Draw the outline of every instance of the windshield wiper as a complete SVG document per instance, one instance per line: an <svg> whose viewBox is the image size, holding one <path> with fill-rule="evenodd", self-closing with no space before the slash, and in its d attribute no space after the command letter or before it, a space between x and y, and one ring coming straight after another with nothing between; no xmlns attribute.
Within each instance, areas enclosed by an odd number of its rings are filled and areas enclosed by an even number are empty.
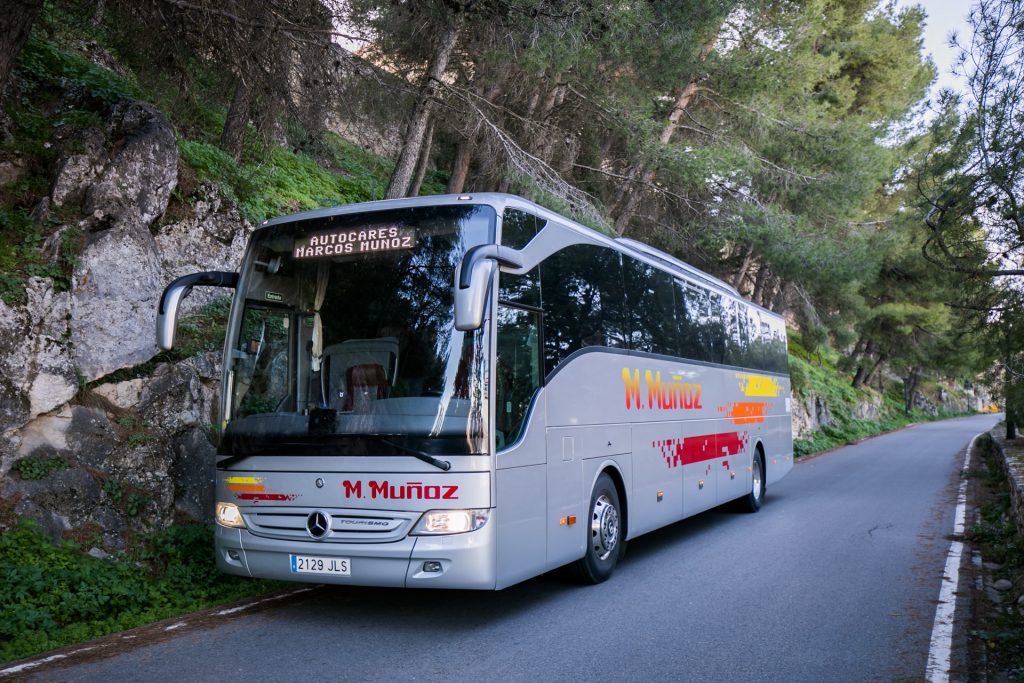
<svg viewBox="0 0 1024 683"><path fill-rule="evenodd" d="M364 436L369 436L380 442L399 450L405 452L422 461L432 465L444 471L448 471L452 468L450 462L439 459L425 452L395 443L378 435L369 434Z"/></svg>

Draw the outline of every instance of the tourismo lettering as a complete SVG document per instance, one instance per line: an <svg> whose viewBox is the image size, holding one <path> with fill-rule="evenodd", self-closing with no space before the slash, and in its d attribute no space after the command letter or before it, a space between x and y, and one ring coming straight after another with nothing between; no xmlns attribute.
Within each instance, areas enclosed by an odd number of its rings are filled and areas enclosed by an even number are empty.
<svg viewBox="0 0 1024 683"><path fill-rule="evenodd" d="M293 258L311 258L404 249L415 247L415 230L411 228L390 227L359 229L319 233L303 238L297 239L293 252Z"/></svg>
<svg viewBox="0 0 1024 683"><path fill-rule="evenodd" d="M645 370L643 383L646 390L646 408L664 410L686 410L701 409L701 384L684 382L681 375L670 375L668 381L663 379L660 371ZM626 408L639 410L645 407L642 397L640 374L640 369L622 368L622 378L624 383Z"/></svg>
<svg viewBox="0 0 1024 683"><path fill-rule="evenodd" d="M458 485L425 485L421 482L408 482L403 484L393 485L387 480L379 481L370 479L367 483L367 489L370 499L407 500L457 500ZM346 480L342 482L343 493L346 498L363 498L363 492L362 481L353 481Z"/></svg>

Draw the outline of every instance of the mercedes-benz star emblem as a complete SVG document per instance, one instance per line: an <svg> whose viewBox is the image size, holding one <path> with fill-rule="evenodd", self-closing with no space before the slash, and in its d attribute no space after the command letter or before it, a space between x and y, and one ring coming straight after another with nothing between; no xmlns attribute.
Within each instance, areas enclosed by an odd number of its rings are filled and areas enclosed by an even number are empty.
<svg viewBox="0 0 1024 683"><path fill-rule="evenodd" d="M322 539L329 531L331 527L331 521L330 517L327 513L320 511L314 511L307 516L306 528L309 535L315 539Z"/></svg>

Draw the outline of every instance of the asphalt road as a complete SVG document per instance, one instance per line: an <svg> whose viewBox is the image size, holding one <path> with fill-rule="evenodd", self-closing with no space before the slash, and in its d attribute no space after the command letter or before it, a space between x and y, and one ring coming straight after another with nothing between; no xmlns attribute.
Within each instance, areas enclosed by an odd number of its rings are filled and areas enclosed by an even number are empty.
<svg viewBox="0 0 1024 683"><path fill-rule="evenodd" d="M327 587L177 637L69 668L37 672L35 680L115 681L278 680L292 683L327 680L516 681L520 680L851 681L922 680L934 613L953 521L956 488L964 449L972 436L992 426L995 417L983 416L916 426L799 463L787 478L770 488L764 509L753 515L717 509L635 540L610 582L582 588L557 575L547 575L497 593L416 591Z"/></svg>

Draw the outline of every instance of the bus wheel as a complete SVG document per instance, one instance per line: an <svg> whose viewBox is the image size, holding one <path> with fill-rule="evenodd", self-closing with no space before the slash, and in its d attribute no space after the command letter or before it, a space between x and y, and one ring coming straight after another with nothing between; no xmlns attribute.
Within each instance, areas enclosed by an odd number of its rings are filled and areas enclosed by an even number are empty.
<svg viewBox="0 0 1024 683"><path fill-rule="evenodd" d="M589 512L589 524L587 530L587 545L584 557L577 561L575 568L577 574L582 581L597 584L609 578L622 553L624 544L621 509L617 489L608 474L601 474L596 483L591 498Z"/></svg>
<svg viewBox="0 0 1024 683"><path fill-rule="evenodd" d="M758 511L762 506L765 493L764 461L762 453L758 450L755 454L752 463L752 472L751 491L741 501L741 506L743 510L753 513Z"/></svg>

